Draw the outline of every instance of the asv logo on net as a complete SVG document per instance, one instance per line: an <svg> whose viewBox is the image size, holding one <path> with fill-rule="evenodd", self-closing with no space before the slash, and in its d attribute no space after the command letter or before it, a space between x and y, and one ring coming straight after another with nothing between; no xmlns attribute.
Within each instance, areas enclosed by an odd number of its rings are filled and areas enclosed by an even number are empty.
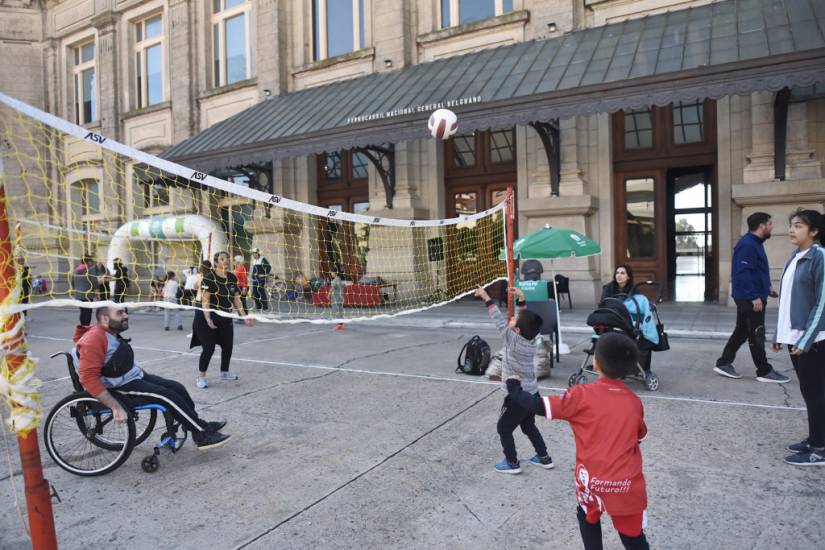
<svg viewBox="0 0 825 550"><path fill-rule="evenodd" d="M101 144L105 142L106 141L105 137L99 134L97 134L93 132L88 132L84 138L86 140L88 140L95 143Z"/></svg>

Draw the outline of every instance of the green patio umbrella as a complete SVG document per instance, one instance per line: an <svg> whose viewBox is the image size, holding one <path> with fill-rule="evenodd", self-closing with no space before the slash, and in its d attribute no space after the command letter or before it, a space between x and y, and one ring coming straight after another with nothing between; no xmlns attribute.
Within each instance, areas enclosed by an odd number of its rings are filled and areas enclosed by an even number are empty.
<svg viewBox="0 0 825 550"><path fill-rule="evenodd" d="M578 232L571 230L556 228L546 225L543 229L536 231L516 240L513 247L513 253L514 259L554 259L572 257L586 257L600 254L601 248L599 244ZM506 260L506 251L502 249L499 259Z"/></svg>
<svg viewBox="0 0 825 550"><path fill-rule="evenodd" d="M516 240L513 245L513 256L515 260L538 259L551 259L551 269L555 300L556 313L559 320L559 348L570 351L562 342L558 302L558 295L556 291L555 270L552 260L561 258L594 256L600 254L601 248L599 244L587 237L576 231L557 228L546 225L543 229L536 231ZM506 250L502 249L499 259L506 260Z"/></svg>

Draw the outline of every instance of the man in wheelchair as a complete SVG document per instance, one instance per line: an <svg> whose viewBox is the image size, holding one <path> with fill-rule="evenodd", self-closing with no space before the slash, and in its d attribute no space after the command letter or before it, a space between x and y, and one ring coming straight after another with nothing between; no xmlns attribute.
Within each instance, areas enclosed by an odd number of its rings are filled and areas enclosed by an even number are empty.
<svg viewBox="0 0 825 550"><path fill-rule="evenodd" d="M104 306L96 310L97 324L89 327L77 326L74 337L76 347L72 351L81 384L90 395L111 409L115 422L122 423L127 421L127 413L119 398L112 394L108 389L116 389L118 395L134 405L145 404L156 404L164 406L191 434L198 448L204 450L220 446L231 437L218 431L226 425L225 421L206 421L197 416L194 403L184 386L178 382L145 372L134 359L134 353L127 339L122 338L121 333L128 330L128 312L124 307Z"/></svg>

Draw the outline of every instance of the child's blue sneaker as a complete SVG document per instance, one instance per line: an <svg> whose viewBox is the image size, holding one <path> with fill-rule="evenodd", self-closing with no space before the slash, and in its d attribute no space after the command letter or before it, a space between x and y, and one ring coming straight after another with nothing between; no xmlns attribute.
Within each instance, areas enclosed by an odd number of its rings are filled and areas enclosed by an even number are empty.
<svg viewBox="0 0 825 550"><path fill-rule="evenodd" d="M530 463L534 465L539 466L545 469L552 469L554 466L553 462L550 456L548 455L541 457L539 455L535 455L530 459Z"/></svg>
<svg viewBox="0 0 825 550"><path fill-rule="evenodd" d="M520 474L521 472L520 463L517 461L513 463L508 462L506 458L499 463L495 465L495 471L506 474Z"/></svg>

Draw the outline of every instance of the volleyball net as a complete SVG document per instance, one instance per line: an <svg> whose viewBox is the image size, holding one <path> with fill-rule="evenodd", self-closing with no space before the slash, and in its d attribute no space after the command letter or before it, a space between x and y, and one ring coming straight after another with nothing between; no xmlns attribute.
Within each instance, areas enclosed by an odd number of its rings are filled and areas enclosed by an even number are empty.
<svg viewBox="0 0 825 550"><path fill-rule="evenodd" d="M14 234L14 257L21 283L20 302L15 311L40 307L75 306L94 308L113 301L134 308L202 308L198 288L202 276L213 276L217 254L224 252L229 258L228 270L238 277L248 316L263 322L334 322L372 319L419 311L447 303L505 276L506 265L498 258L505 242L505 200L488 211L439 220L403 220L370 215L369 209L354 213L307 204L261 190L271 188L272 175L241 166L227 167L221 178L147 154L0 94L0 182L6 190L8 220Z"/></svg>

